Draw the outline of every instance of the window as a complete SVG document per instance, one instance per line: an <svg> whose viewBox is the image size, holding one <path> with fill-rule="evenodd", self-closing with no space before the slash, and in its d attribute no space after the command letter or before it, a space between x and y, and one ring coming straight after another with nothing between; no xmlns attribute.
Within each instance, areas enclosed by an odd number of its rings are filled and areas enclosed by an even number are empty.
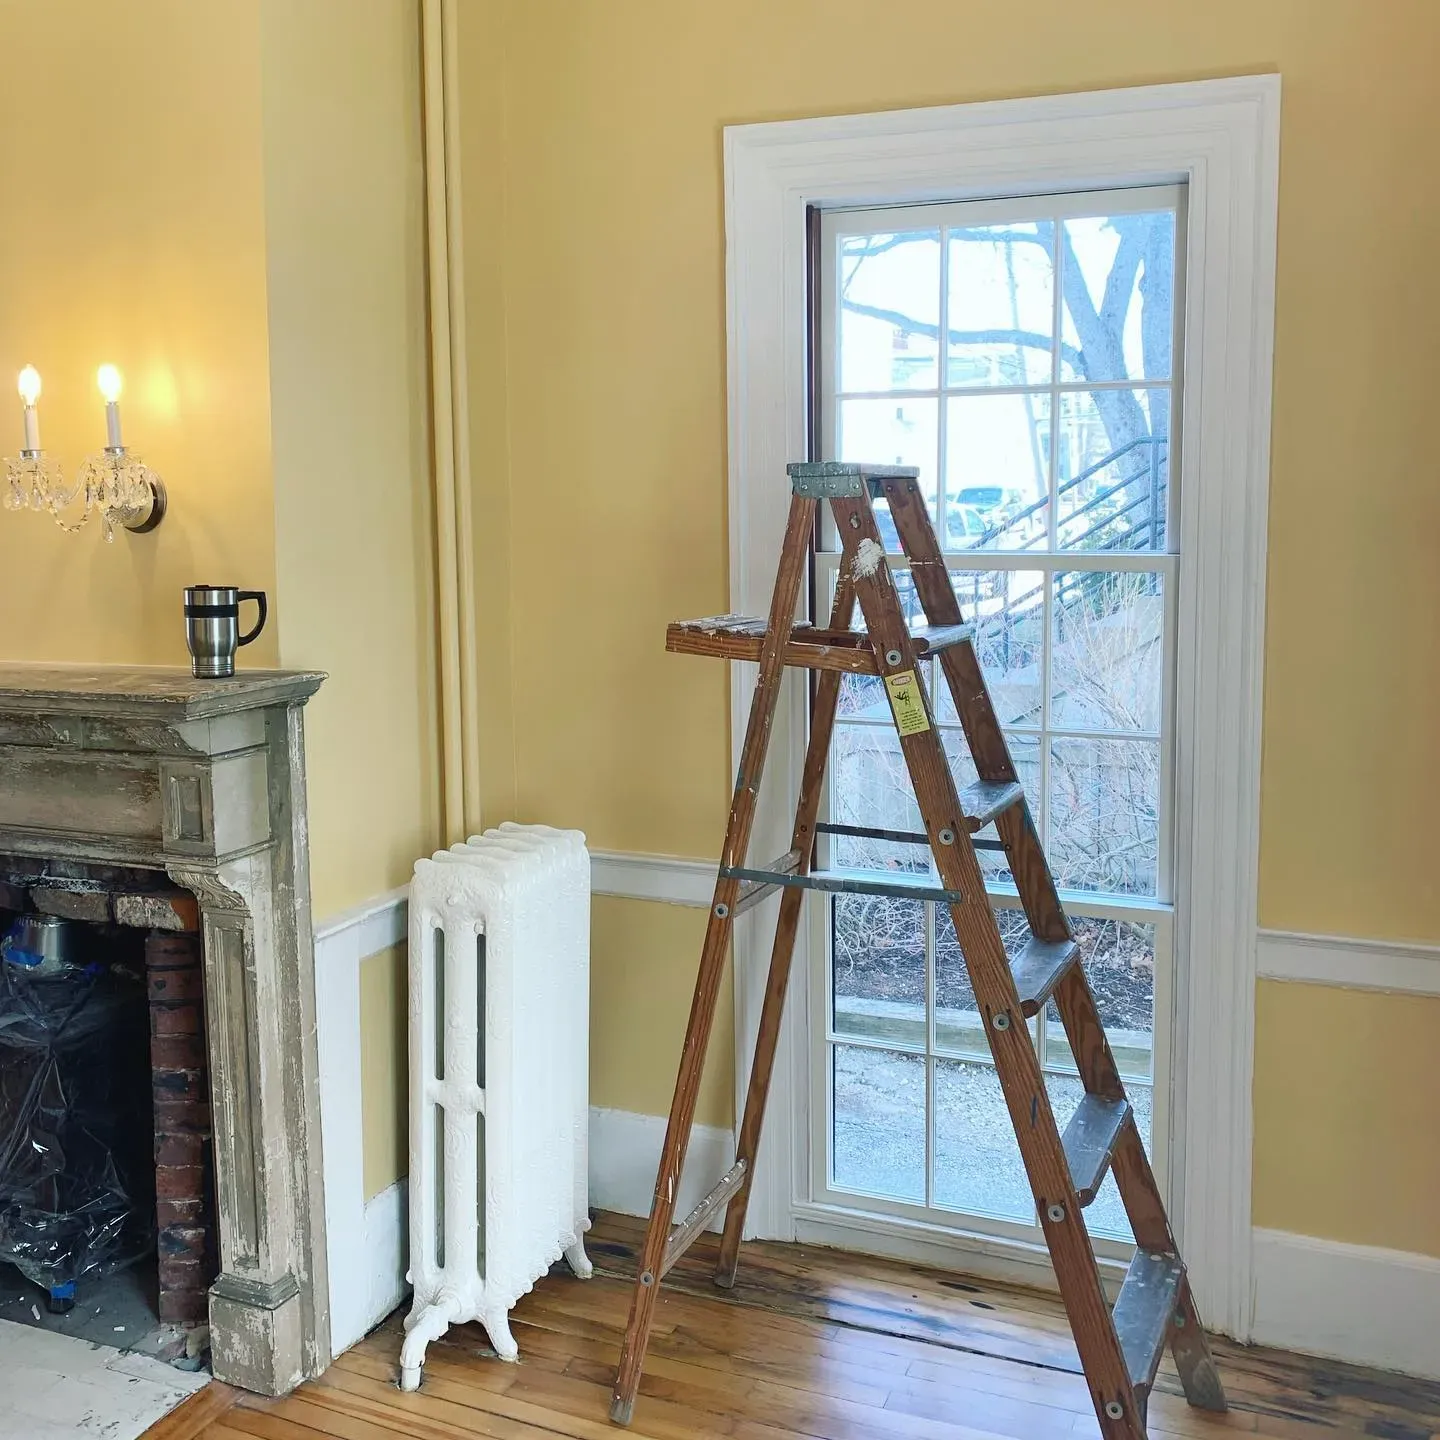
<svg viewBox="0 0 1440 1440"><path fill-rule="evenodd" d="M1163 1164L1163 1115L1155 1117L1150 1092L1167 1044L1162 1004L1172 949L1173 668L1178 552L1176 474L1184 187L1169 186L1024 199L825 212L821 224L819 420L828 457L916 465L978 651L1142 1129ZM818 906L812 995L825 1009L813 1017L812 1182L817 1199L1020 1235L1035 1222L1031 1198L948 912L922 901L842 895ZM845 677L829 775L828 815L839 822L899 832L923 829L883 693L875 679ZM928 847L836 836L819 857L828 869L930 870ZM1083 1092L1054 1007L1031 1023L1062 1127ZM1029 936L1001 850L980 853L1007 943ZM959 786L975 778L956 713L938 672L926 675ZM825 517L816 552L817 611L828 610L840 549ZM1086 1215L1093 1232L1124 1240L1129 1232L1112 1180ZM901 558L893 562L897 584L918 618ZM882 512L881 533L898 553L893 526Z"/></svg>

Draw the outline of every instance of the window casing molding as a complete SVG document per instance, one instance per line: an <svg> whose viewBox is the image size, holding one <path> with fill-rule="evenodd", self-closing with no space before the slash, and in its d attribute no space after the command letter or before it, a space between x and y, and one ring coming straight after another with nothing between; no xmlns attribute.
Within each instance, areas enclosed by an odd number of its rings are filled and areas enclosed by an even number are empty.
<svg viewBox="0 0 1440 1440"><path fill-rule="evenodd" d="M1177 644L1175 838L1175 1038L1171 1104L1172 1214L1208 1325L1244 1337L1250 1325L1251 1084L1254 1010L1261 700L1280 87L1276 75L735 127L725 129L731 610L765 614L789 498L783 465L807 451L806 209L810 206L900 204L1148 184L1186 183L1188 203L1179 524L1182 536ZM804 1008L791 995L749 1212L753 1234L793 1238L808 1184L803 1121L794 1114L808 1062ZM805 691L792 674L782 700L752 845L757 855L785 849L805 741ZM737 1107L742 1105L768 958L773 906L762 906L738 922L735 965ZM753 686L753 667L732 666L732 744L739 746ZM807 971L807 956L797 953L791 989Z"/></svg>

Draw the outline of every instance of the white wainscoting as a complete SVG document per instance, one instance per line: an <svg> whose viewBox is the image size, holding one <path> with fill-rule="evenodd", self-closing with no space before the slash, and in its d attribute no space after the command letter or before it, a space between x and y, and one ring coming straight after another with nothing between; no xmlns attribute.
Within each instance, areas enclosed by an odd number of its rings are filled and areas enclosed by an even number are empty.
<svg viewBox="0 0 1440 1440"><path fill-rule="evenodd" d="M400 1182L366 1203L363 1179L362 1063L360 1017L360 968L363 960L407 938L407 891L403 887L319 923L315 928L316 1007L332 1346L337 1355L356 1342L403 1299L406 1239L404 1184Z"/></svg>

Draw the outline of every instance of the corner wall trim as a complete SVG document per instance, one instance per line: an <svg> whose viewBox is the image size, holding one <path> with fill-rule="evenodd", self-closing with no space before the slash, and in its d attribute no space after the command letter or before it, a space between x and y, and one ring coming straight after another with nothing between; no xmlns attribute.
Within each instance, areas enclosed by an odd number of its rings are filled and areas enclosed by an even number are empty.
<svg viewBox="0 0 1440 1440"><path fill-rule="evenodd" d="M361 1031L360 1018L360 970L363 960L405 940L408 923L408 887L401 887L326 919L315 927L315 974L322 1145L333 1353L339 1355L398 1304L403 1287L405 1245L403 1181L367 1202L364 1194ZM393 1272L398 1257L401 1291L396 1293ZM400 1215L400 1231L385 1217Z"/></svg>
<svg viewBox="0 0 1440 1440"><path fill-rule="evenodd" d="M654 854L591 851L592 894L596 894L707 908L713 896L717 873L717 862Z"/></svg>
<svg viewBox="0 0 1440 1440"><path fill-rule="evenodd" d="M1253 1232L1254 1315L1250 1338L1255 1342L1432 1379L1440 1379L1440 1259L1424 1255L1320 1239L1257 1227Z"/></svg>
<svg viewBox="0 0 1440 1440"><path fill-rule="evenodd" d="M1407 994L1440 996L1440 946L1268 930L1258 932L1257 969L1258 978Z"/></svg>

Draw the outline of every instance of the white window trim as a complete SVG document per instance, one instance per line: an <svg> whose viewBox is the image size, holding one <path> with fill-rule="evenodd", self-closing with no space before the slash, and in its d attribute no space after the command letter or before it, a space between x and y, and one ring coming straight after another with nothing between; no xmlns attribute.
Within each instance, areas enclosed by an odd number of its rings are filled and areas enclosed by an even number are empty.
<svg viewBox="0 0 1440 1440"><path fill-rule="evenodd" d="M1240 1337L1248 1333L1251 1305L1251 1110L1265 561L1278 174L1279 77L1262 76L726 128L725 137L731 610L765 614L790 497L783 466L806 452L806 209L808 205L898 203L1176 182L1189 185L1180 494L1181 555L1176 744L1176 991L1182 997L1173 1064L1171 1169L1180 1206L1171 1209L1207 1325ZM807 1082L803 1007L791 995L749 1214L753 1234L792 1239L808 1175L797 1163L796 1104ZM778 721L751 854L778 854L786 848L804 745L804 691L792 678ZM742 1105L769 953L771 905L740 920L736 943L737 1104ZM752 666L731 666L732 743L737 760L754 680ZM793 987L808 971L807 956L797 952Z"/></svg>

